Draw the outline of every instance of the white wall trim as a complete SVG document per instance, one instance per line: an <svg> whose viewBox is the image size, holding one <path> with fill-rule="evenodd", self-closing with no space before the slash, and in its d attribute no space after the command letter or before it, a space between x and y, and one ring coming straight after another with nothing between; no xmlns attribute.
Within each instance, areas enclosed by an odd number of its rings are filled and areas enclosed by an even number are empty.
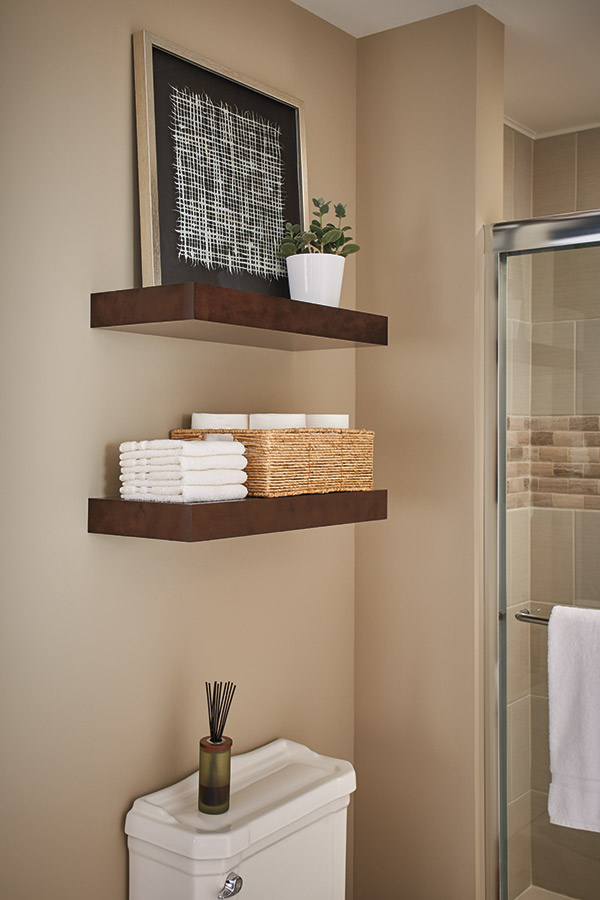
<svg viewBox="0 0 600 900"><path fill-rule="evenodd" d="M504 124L509 127L531 139L536 139L536 133L530 129L523 126L516 121L510 118L505 116L504 119Z"/></svg>
<svg viewBox="0 0 600 900"><path fill-rule="evenodd" d="M541 139L556 136L584 131L593 129L600 128L600 122L592 123L570 128L547 132L541 132L537 133L506 116L504 120L505 125L533 140Z"/></svg>
<svg viewBox="0 0 600 900"><path fill-rule="evenodd" d="M600 128L600 122L597 122L568 129L554 131L541 133L535 135L536 139L549 137L572 133L580 132L597 128Z"/></svg>

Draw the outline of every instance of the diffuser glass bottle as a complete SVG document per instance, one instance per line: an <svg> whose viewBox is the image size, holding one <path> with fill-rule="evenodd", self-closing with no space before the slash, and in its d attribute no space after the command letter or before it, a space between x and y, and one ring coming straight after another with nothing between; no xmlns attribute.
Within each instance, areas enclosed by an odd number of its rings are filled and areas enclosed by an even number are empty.
<svg viewBox="0 0 600 900"><path fill-rule="evenodd" d="M210 735L200 739L199 756L199 777L198 810L206 814L223 814L230 808L231 755L232 739L223 735L224 729L236 686L230 682L214 682L212 686L206 682Z"/></svg>

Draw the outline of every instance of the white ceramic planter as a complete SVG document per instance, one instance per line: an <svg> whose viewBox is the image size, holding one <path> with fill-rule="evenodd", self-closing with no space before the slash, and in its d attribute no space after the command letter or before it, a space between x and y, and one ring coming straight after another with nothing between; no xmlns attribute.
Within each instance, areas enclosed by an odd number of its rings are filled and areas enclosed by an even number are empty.
<svg viewBox="0 0 600 900"><path fill-rule="evenodd" d="M286 257L290 294L291 299L331 306L339 306L345 260L344 256L333 254L309 253Z"/></svg>

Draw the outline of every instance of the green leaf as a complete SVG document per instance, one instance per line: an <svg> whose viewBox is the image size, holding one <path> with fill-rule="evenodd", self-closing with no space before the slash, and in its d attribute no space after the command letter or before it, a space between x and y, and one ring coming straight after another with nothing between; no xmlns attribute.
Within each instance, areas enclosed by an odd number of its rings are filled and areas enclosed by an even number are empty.
<svg viewBox="0 0 600 900"><path fill-rule="evenodd" d="M329 212L329 207L330 201L326 201L328 202L321 202L319 210L322 216Z"/></svg>
<svg viewBox="0 0 600 900"><path fill-rule="evenodd" d="M342 218L346 216L346 204L339 203L334 207L335 214L338 218Z"/></svg>
<svg viewBox="0 0 600 900"><path fill-rule="evenodd" d="M322 241L324 246L338 241L342 236L341 230L334 228L330 229L332 230L328 230L323 234Z"/></svg>
<svg viewBox="0 0 600 900"><path fill-rule="evenodd" d="M295 243L288 241L282 241L280 248L280 255L286 257L296 254L297 250Z"/></svg>
<svg viewBox="0 0 600 900"><path fill-rule="evenodd" d="M351 226L344 226L342 230L345 231L351 230Z"/></svg>
<svg viewBox="0 0 600 900"><path fill-rule="evenodd" d="M345 244L341 250L339 254L345 257L360 250L360 245L349 243L351 244Z"/></svg>
<svg viewBox="0 0 600 900"><path fill-rule="evenodd" d="M320 206L324 203L324 199L321 197L317 199L315 198L314 197L312 201L315 206L315 207L320 208Z"/></svg>

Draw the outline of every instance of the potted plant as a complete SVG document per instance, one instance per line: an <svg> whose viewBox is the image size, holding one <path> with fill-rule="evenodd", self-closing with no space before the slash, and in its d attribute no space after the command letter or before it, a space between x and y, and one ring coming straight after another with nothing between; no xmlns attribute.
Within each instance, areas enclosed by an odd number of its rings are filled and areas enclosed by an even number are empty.
<svg viewBox="0 0 600 900"><path fill-rule="evenodd" d="M333 306L339 306L345 259L349 254L357 252L360 248L349 235L350 226L343 226L342 221L346 215L346 204L337 203L334 208L337 224L329 223L323 225L323 218L330 210L330 201L326 201L321 197L312 200L315 209L309 231L303 231L299 225L286 222L285 233L280 243L280 253L286 260L291 299Z"/></svg>

